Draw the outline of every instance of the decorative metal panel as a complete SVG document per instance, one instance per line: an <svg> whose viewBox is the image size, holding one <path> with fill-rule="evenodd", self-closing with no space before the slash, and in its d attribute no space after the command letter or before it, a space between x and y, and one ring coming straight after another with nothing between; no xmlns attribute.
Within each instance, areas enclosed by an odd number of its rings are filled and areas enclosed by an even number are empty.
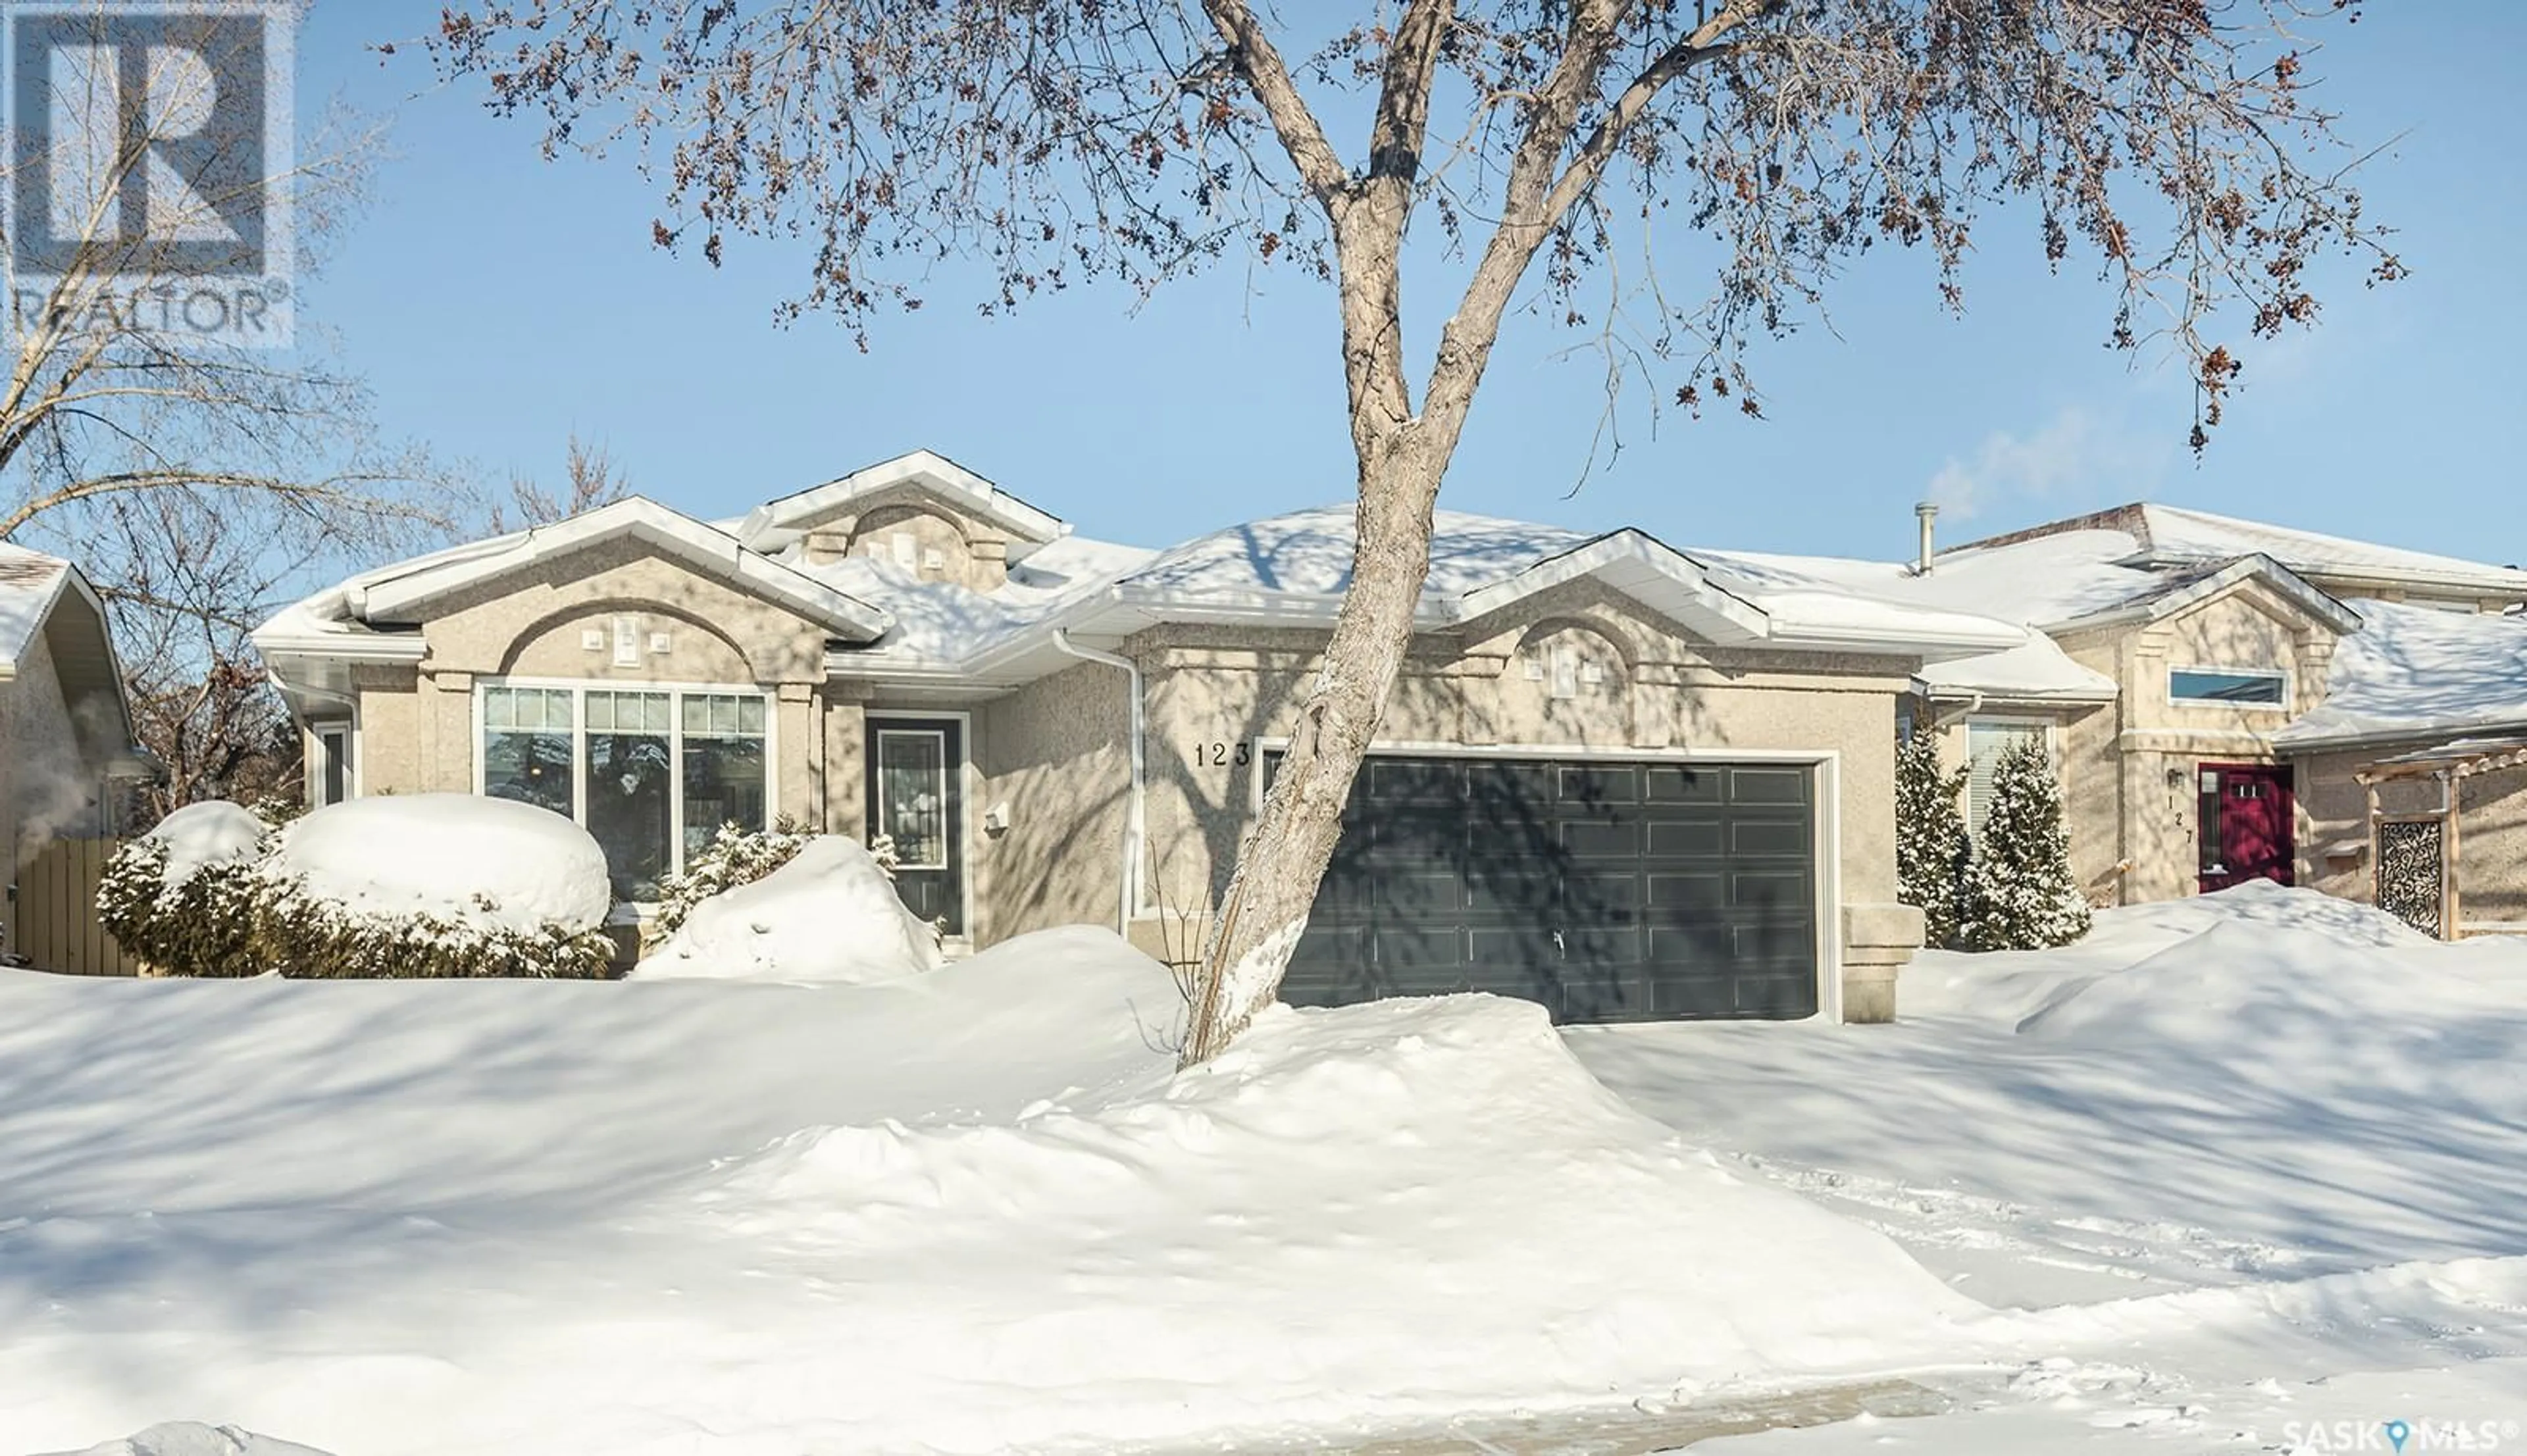
<svg viewBox="0 0 2527 1456"><path fill-rule="evenodd" d="M2439 820L2385 823L2379 826L2376 899L2377 906L2433 937L2441 934L2443 920L2445 827Z"/></svg>

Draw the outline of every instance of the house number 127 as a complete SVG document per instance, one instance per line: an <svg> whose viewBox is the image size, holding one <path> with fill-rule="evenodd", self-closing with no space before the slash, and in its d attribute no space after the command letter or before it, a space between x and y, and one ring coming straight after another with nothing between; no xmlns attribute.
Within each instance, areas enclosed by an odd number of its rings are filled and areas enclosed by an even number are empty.
<svg viewBox="0 0 2527 1456"><path fill-rule="evenodd" d="M1243 742L1232 744L1218 741L1197 744L1196 760L1198 764L1218 767L1248 767L1253 761L1253 745Z"/></svg>

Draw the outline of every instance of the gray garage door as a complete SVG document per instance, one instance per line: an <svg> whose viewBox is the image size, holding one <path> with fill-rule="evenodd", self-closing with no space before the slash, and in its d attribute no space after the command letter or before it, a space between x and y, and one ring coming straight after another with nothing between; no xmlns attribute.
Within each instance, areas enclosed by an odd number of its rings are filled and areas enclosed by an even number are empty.
<svg viewBox="0 0 2527 1456"><path fill-rule="evenodd" d="M1540 1001L1562 1023L1715 1018L1801 1018L1818 1012L1813 771L1777 765L1566 763L1373 757L1365 764L1345 813L1344 834L1284 984L1284 998L1296 1005L1338 1005L1390 996L1483 991Z"/></svg>

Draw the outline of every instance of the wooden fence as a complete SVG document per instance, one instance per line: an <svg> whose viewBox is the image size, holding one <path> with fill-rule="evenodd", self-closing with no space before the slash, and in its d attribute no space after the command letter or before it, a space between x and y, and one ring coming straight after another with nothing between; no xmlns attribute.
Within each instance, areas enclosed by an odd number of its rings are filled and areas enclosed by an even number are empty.
<svg viewBox="0 0 2527 1456"><path fill-rule="evenodd" d="M98 922L95 909L96 891L107 862L122 843L119 839L55 839L20 868L16 904L8 908L14 950L39 970L78 976L135 976L141 974L141 962L128 955Z"/></svg>

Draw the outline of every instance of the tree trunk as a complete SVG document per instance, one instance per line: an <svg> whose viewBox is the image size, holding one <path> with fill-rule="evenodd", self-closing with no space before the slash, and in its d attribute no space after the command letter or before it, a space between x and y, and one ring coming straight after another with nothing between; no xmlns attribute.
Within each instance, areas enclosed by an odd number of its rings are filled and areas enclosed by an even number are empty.
<svg viewBox="0 0 2527 1456"><path fill-rule="evenodd" d="M1188 1068L1215 1056L1274 998L1339 837L1343 805L1378 726L1413 636L1416 610L1427 576L1434 505L1447 458L1417 425L1385 434L1361 464L1355 571L1318 671L1252 836L1243 847L1211 932L1195 1013L1181 1059Z"/></svg>

